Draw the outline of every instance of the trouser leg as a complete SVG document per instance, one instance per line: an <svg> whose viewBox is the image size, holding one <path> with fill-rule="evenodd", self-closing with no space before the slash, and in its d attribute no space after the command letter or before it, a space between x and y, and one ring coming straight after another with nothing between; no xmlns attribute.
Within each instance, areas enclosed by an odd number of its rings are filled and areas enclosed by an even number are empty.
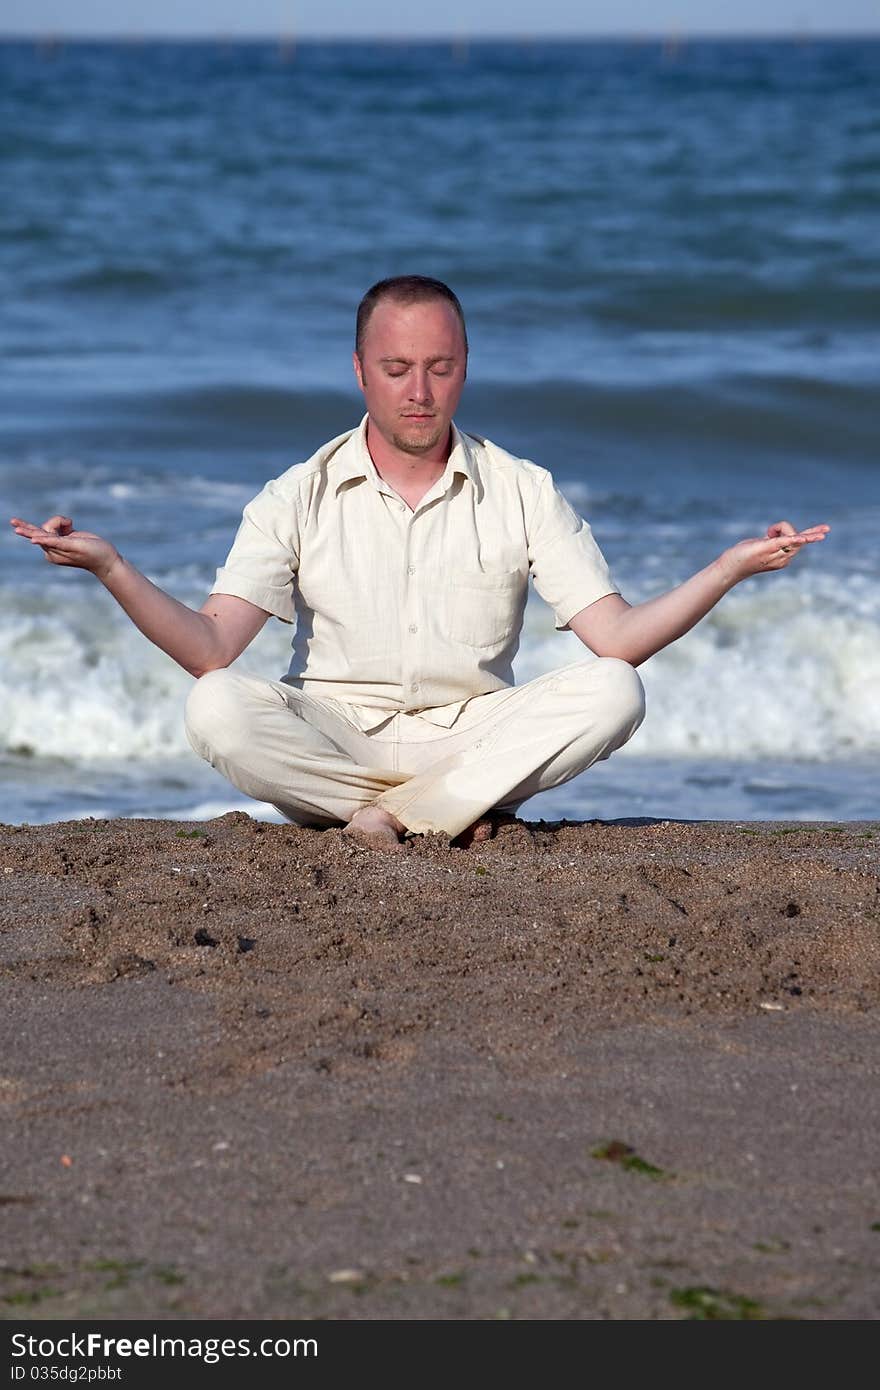
<svg viewBox="0 0 880 1390"><path fill-rule="evenodd" d="M246 795L274 805L286 818L300 824L324 826L348 822L353 814L405 779L403 774L371 764L374 752L365 736L324 704L283 683L270 681L223 669L203 675L190 692L186 708L186 731L192 748Z"/></svg>
<svg viewBox="0 0 880 1390"><path fill-rule="evenodd" d="M579 662L511 690L477 698L466 708L474 726L458 736L456 750L403 783L380 794L375 802L414 832L442 830L454 837L491 808L518 803L543 790L558 786L622 746L637 729L644 715L644 694L640 679L630 664L611 658ZM480 702L488 712L481 720Z"/></svg>

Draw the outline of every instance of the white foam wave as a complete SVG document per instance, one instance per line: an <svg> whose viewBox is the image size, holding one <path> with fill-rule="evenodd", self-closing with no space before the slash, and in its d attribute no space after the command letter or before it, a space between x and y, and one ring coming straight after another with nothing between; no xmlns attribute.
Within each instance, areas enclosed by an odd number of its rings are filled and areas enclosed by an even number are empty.
<svg viewBox="0 0 880 1390"><path fill-rule="evenodd" d="M757 578L734 592L694 631L641 668L648 695L648 719L622 756L713 759L846 759L880 752L880 586L871 576L810 576ZM138 762L193 757L183 730L183 707L192 679L139 634L103 589L87 582L50 584L44 590L0 588L0 749L80 764L122 759ZM557 634L545 605L530 602L517 669L519 682L583 656L584 650L573 634ZM288 665L290 629L270 621L239 663L246 669L277 677ZM208 589L187 570L184 599L199 605Z"/></svg>
<svg viewBox="0 0 880 1390"><path fill-rule="evenodd" d="M183 729L183 705L193 680L178 665L141 636L109 596L94 584L68 586L53 585L43 592L17 596L0 588L3 617L0 621L0 749L75 762L98 762L116 759L151 760L193 756ZM285 668L289 634L271 623L245 656L244 666L276 675Z"/></svg>
<svg viewBox="0 0 880 1390"><path fill-rule="evenodd" d="M844 758L880 752L880 591L874 579L854 575L845 586L837 579L812 575L787 581L768 576L750 582L733 593L693 631L640 668L649 701L646 723L623 752L627 756L723 758ZM583 648L572 634L554 635L546 611L530 604L523 650L516 668L519 681L583 656Z"/></svg>
<svg viewBox="0 0 880 1390"><path fill-rule="evenodd" d="M166 501L178 505L188 502L212 508L240 510L254 494L253 482L224 480L189 472L185 468L139 467L136 471L116 469L72 455L57 459L34 453L19 457L0 457L0 480L5 490L15 491L20 503L22 495L60 494L64 506L81 510L85 507L106 506L116 501L127 503L134 501L153 504Z"/></svg>

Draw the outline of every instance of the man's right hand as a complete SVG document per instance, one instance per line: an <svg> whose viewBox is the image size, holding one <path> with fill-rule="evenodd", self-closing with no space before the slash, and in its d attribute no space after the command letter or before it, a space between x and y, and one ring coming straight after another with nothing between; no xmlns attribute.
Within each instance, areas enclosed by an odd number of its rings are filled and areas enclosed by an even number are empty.
<svg viewBox="0 0 880 1390"><path fill-rule="evenodd" d="M50 563L86 569L95 575L147 638L195 677L233 662L262 628L270 613L237 596L212 593L198 613L153 584L109 542L92 533L76 531L71 518L56 514L40 526L13 517L10 522L17 534L41 548Z"/></svg>
<svg viewBox="0 0 880 1390"><path fill-rule="evenodd" d="M114 545L95 534L75 530L71 518L55 514L40 527L15 516L10 523L17 534L42 548L44 555L50 563L80 568L90 571L104 583L121 557Z"/></svg>

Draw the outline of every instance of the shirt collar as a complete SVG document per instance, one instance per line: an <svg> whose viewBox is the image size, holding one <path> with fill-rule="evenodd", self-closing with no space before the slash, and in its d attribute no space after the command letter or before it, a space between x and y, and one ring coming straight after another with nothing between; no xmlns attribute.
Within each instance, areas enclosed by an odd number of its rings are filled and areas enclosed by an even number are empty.
<svg viewBox="0 0 880 1390"><path fill-rule="evenodd" d="M368 449L366 439L368 415L364 415L359 425L336 455L336 492L346 481L367 479L378 487L382 481L378 474ZM452 421L452 446L443 479L449 482L454 474L460 473L476 485L477 480L471 442Z"/></svg>

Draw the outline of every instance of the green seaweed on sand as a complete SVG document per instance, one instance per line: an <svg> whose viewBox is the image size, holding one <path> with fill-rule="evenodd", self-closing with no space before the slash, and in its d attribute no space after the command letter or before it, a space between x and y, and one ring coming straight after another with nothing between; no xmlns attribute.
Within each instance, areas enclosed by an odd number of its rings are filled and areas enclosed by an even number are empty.
<svg viewBox="0 0 880 1390"><path fill-rule="evenodd" d="M0 1297L0 1302L13 1307L24 1307L33 1306L47 1299L61 1296L61 1290L47 1286L41 1288L22 1290Z"/></svg>
<svg viewBox="0 0 880 1390"><path fill-rule="evenodd" d="M90 1272L109 1274L113 1276L104 1286L105 1291L124 1288L128 1285L133 1273L144 1266L144 1260L122 1260L102 1258L98 1258L82 1265L83 1269Z"/></svg>
<svg viewBox="0 0 880 1390"><path fill-rule="evenodd" d="M688 1311L691 1320L766 1320L769 1316L758 1302L745 1296L706 1286L691 1286L670 1290L669 1297L674 1306Z"/></svg>
<svg viewBox="0 0 880 1390"><path fill-rule="evenodd" d="M633 1147L619 1140L611 1140L591 1150L591 1156L596 1159L617 1163L625 1170L638 1173L656 1180L667 1179L674 1175L647 1161L637 1154Z"/></svg>

